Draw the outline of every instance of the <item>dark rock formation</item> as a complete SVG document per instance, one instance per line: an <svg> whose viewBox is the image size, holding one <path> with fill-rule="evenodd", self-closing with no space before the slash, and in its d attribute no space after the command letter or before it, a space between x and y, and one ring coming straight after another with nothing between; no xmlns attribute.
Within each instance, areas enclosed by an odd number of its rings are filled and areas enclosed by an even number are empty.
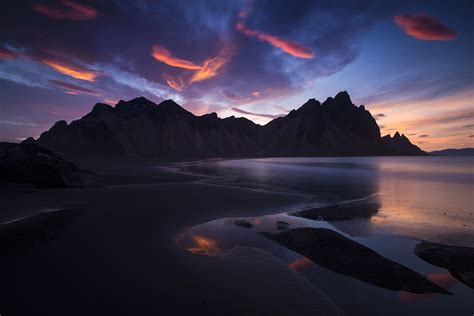
<svg viewBox="0 0 474 316"><path fill-rule="evenodd" d="M44 132L36 142L42 146L64 155L186 157L246 157L271 156L348 156L419 154L423 152L408 141L401 150L397 141L382 141L376 121L364 107L353 105L346 91L340 93L334 98L329 98L322 104L318 101L311 99L298 109L290 112L287 116L278 118L263 126L258 125L247 119L231 117L221 119L214 113L196 116L187 111L171 100L164 101L158 105L142 97L127 101L121 101L114 107L100 103L96 104L90 113L68 125L65 121L59 121L48 131Z"/></svg>
<svg viewBox="0 0 474 316"><path fill-rule="evenodd" d="M278 221L277 220L276 225L277 230L281 231L284 230L288 230L290 226L290 224L284 221Z"/></svg>
<svg viewBox="0 0 474 316"><path fill-rule="evenodd" d="M382 137L382 143L388 155L398 155L402 156L409 155L415 156L424 155L428 155L428 154L415 145L411 143L409 139L404 135L396 132L393 137L389 135Z"/></svg>
<svg viewBox="0 0 474 316"><path fill-rule="evenodd" d="M470 287L474 289L474 248L455 246L449 246L428 242L421 242L415 246L414 252L417 256L431 264L445 268L458 280Z"/></svg>
<svg viewBox="0 0 474 316"><path fill-rule="evenodd" d="M371 198L349 203L320 207L287 213L290 215L314 220L329 221L337 221L348 220L354 218L370 218L378 212L381 206L380 201L375 198Z"/></svg>
<svg viewBox="0 0 474 316"><path fill-rule="evenodd" d="M246 220L241 219L233 221L234 225L243 227L247 228L251 228L254 226L251 223Z"/></svg>
<svg viewBox="0 0 474 316"><path fill-rule="evenodd" d="M0 144L0 181L9 182L29 183L41 187L67 187L96 186L100 184L99 178L92 172L79 169L75 164L66 161L52 152L37 145L33 144L17 144L4 142Z"/></svg>
<svg viewBox="0 0 474 316"><path fill-rule="evenodd" d="M367 247L356 242L332 230L323 228L296 228L275 234L267 233L260 233L270 239L275 241L291 250L299 253L316 263L333 271L362 281L376 286L396 291L405 291L415 293L434 293L451 294L447 290L428 280L418 273L410 269L380 255Z"/></svg>
<svg viewBox="0 0 474 316"><path fill-rule="evenodd" d="M437 151L433 151L429 153L432 155L439 156L474 156L474 148L462 148L460 149L446 149Z"/></svg>

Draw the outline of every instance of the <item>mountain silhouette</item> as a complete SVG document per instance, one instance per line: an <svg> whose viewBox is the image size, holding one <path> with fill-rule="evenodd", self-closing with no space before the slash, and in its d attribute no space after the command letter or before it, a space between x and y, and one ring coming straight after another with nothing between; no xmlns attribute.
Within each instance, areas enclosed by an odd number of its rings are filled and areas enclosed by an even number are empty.
<svg viewBox="0 0 474 316"><path fill-rule="evenodd" d="M215 113L197 116L186 110L172 100L166 100L157 104L143 97L127 101L119 101L115 107L100 103L96 104L91 112L83 117L68 124L64 121L59 121L48 131L41 134L36 143L48 149L64 155L97 156L143 156L166 157L252 157L275 156L358 156L381 155L422 155L427 154L413 144L403 135L396 133L393 138L389 135L381 137L379 127L370 113L362 105L358 107L351 102L349 94L344 91L322 103L314 99L308 100L304 105L285 116L274 119L264 126L256 124L245 118L230 117L222 119ZM28 142L34 141L29 137Z"/></svg>

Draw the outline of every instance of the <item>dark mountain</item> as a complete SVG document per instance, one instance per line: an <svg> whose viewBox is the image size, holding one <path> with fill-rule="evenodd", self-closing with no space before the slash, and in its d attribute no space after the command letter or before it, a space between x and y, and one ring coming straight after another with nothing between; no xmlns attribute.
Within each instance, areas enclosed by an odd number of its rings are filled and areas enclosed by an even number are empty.
<svg viewBox="0 0 474 316"><path fill-rule="evenodd" d="M474 148L462 148L460 149L443 149L445 150L434 151L430 152L431 155L442 156L474 156Z"/></svg>
<svg viewBox="0 0 474 316"><path fill-rule="evenodd" d="M383 136L381 140L387 155L406 155L410 156L411 155L427 155L427 153L423 151L418 147L410 142L410 140L404 135L396 132L392 138L390 135Z"/></svg>
<svg viewBox="0 0 474 316"><path fill-rule="evenodd" d="M340 93L334 98L328 98L324 103L311 99L298 109L290 112L287 116L278 118L263 126L258 125L247 119L232 117L221 119L214 113L198 116L189 112L170 99L157 104L142 97L127 101L121 101L114 107L100 103L96 104L90 113L68 125L65 121L59 121L48 131L44 132L36 142L40 145L64 155L97 156L145 156L168 157L245 157L268 156L323 156L409 155L426 154L404 137L397 134L392 138L381 138L379 127L370 113L362 106L357 107L352 103L346 91Z"/></svg>

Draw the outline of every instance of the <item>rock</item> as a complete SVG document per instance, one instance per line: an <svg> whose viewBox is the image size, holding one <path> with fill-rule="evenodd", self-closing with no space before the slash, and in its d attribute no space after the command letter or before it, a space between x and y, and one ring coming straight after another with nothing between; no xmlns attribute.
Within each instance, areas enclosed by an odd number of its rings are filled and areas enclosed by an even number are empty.
<svg viewBox="0 0 474 316"><path fill-rule="evenodd" d="M0 144L0 181L9 182L29 183L41 187L73 187L96 186L100 185L101 181L97 175L90 171L81 170L74 164L63 159L54 153L35 144L17 144L4 142Z"/></svg>
<svg viewBox="0 0 474 316"><path fill-rule="evenodd" d="M333 271L362 281L376 286L396 291L405 291L415 293L431 293L452 294L438 285L428 280L418 273L410 269L380 255L371 249L352 240L332 230L323 228L297 228L275 234L267 233L260 233L264 236L284 246L293 251L297 252L318 264Z"/></svg>
<svg viewBox="0 0 474 316"><path fill-rule="evenodd" d="M428 154L415 145L411 143L409 139L405 135L401 134L397 131L392 138L389 134L383 137L382 138L382 143L384 147L388 154L395 155L412 155L416 156L421 155L428 155Z"/></svg>
<svg viewBox="0 0 474 316"><path fill-rule="evenodd" d="M458 280L471 288L474 288L474 248L455 246L449 246L428 242L421 242L415 246L414 252L419 257L429 263L446 269Z"/></svg>
<svg viewBox="0 0 474 316"><path fill-rule="evenodd" d="M354 218L370 218L378 212L381 206L380 201L374 198L363 200L349 203L333 205L315 208L304 210L291 212L287 213L292 216L302 217L304 218L321 221L337 221L348 220Z"/></svg>
<svg viewBox="0 0 474 316"><path fill-rule="evenodd" d="M289 229L290 224L284 221L278 221L277 220L276 225L277 230L285 230Z"/></svg>
<svg viewBox="0 0 474 316"><path fill-rule="evenodd" d="M247 228L251 228L254 226L251 223L246 220L241 219L233 221L234 225L243 227Z"/></svg>

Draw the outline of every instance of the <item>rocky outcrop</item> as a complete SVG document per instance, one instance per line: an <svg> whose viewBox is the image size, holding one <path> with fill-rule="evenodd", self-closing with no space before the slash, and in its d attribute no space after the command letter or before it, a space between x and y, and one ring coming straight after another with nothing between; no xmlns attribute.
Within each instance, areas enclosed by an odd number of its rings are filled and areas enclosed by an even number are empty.
<svg viewBox="0 0 474 316"><path fill-rule="evenodd" d="M419 148L404 140L403 146L390 138L385 140L380 137L380 131L375 120L363 105L357 107L351 101L348 93L344 91L322 103L311 99L298 109L290 112L287 116L278 118L263 126L258 125L247 119L231 117L221 119L214 113L198 116L189 112L170 99L157 104L142 97L127 101L119 101L115 107L100 103L96 104L90 113L68 125L65 121L59 121L48 131L44 132L37 141L38 144L61 154L80 156L142 156L165 157L251 157L274 156L352 156L416 154L423 153ZM29 144L34 140L28 139Z"/></svg>
<svg viewBox="0 0 474 316"><path fill-rule="evenodd" d="M0 182L12 182L27 183L35 185L39 187L72 187L95 186L100 185L100 178L94 173L89 171L81 170L74 164L65 160L54 153L35 144L17 144L4 142L0 144Z"/></svg>
<svg viewBox="0 0 474 316"><path fill-rule="evenodd" d="M298 211L289 212L288 214L294 216L301 217L313 220L326 221L338 221L349 220L355 218L361 218L368 219L377 213L382 205L377 198L364 199L364 200L347 203L314 208Z"/></svg>
<svg viewBox="0 0 474 316"><path fill-rule="evenodd" d="M380 255L371 249L348 238L332 230L324 228L297 228L274 234L268 233L260 233L264 236L291 250L299 253L316 263L333 271L362 281L376 286L396 291L405 291L413 293L432 293L451 294L447 290L428 280L418 273L387 258Z"/></svg>
<svg viewBox="0 0 474 316"><path fill-rule="evenodd" d="M428 242L421 242L415 246L414 252L420 258L434 265L445 268L458 280L470 287L474 289L474 248L455 246L450 246Z"/></svg>
<svg viewBox="0 0 474 316"><path fill-rule="evenodd" d="M389 135L382 137L382 142L385 152L390 155L411 156L429 155L428 154L415 145L411 143L409 139L404 135L396 132L393 137Z"/></svg>

